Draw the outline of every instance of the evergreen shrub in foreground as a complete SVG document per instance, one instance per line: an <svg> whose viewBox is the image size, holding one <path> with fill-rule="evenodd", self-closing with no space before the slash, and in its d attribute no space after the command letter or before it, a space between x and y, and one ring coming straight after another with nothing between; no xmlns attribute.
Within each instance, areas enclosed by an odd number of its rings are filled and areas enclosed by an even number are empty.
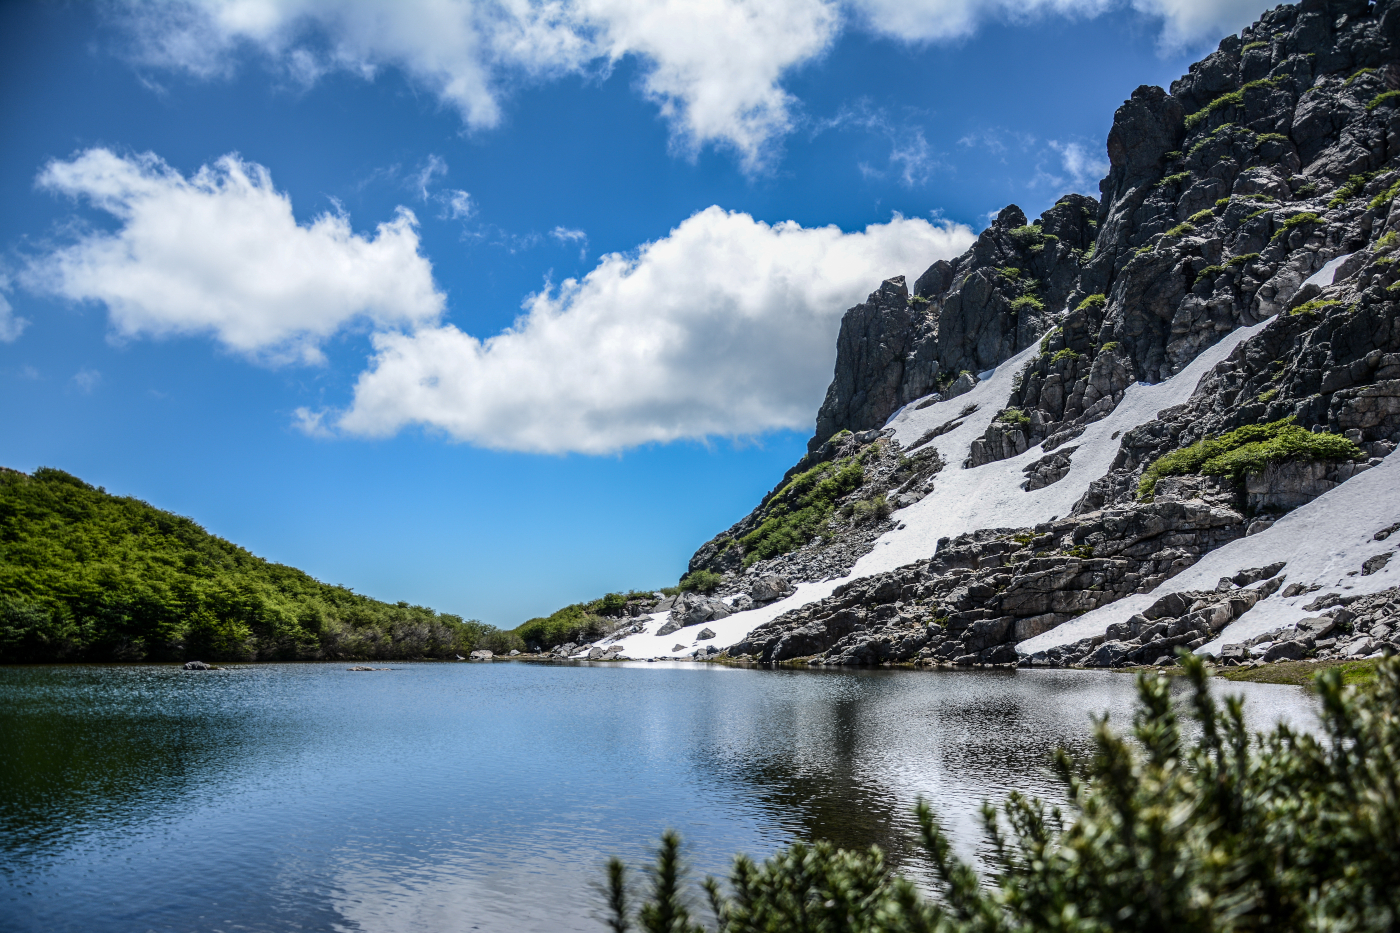
<svg viewBox="0 0 1400 933"><path fill-rule="evenodd" d="M932 900L886 868L881 851L846 852L824 843L795 845L760 864L738 856L726 887L709 878L704 885L712 927L703 926L684 883L677 836L666 834L640 904L635 905L624 866L614 858L608 870L608 926L616 932L677 933L715 929L729 933L862 933L1063 931L1069 933L1108 931L1396 931L1400 919L1400 660L1380 665L1377 684L1363 690L1345 686L1335 668L1316 678L1324 715L1321 735L1301 735L1282 725L1253 739L1245 729L1241 699L1232 696L1221 708L1210 696L1203 663L1189 655L1182 660L1195 689L1190 714L1200 728L1200 738L1186 743L1169 697L1168 680L1156 674L1139 676L1140 703L1129 742L1099 721L1092 760L1075 763L1062 751L1055 762L1069 796L1065 810L1012 793L1001 809L983 808L993 859L988 879L952 855L947 837L925 802L917 808L923 845L937 872L940 886Z"/></svg>

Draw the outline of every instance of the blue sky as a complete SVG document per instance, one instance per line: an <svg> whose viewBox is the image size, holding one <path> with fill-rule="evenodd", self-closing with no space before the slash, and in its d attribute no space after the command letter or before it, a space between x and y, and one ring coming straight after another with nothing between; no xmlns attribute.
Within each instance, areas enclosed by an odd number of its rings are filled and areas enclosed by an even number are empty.
<svg viewBox="0 0 1400 933"><path fill-rule="evenodd" d="M1265 5L1197 0L908 0L770 0L766 3L596 0L467 4L461 0L212 0L206 3L13 3L0 6L0 109L0 464L28 471L45 464L182 514L260 555L382 599L411 601L505 626L611 590L673 584L696 546L743 515L801 454L830 374L840 313L894 273L915 276L936 259L956 254L1009 201L1034 215L1071 189L1096 194L1112 112L1139 84L1165 84Z"/></svg>

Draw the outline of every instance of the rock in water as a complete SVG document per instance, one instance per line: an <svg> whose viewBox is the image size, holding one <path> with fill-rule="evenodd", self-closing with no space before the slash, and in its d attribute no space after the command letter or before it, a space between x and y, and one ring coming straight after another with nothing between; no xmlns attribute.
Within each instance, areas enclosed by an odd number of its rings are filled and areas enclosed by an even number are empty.
<svg viewBox="0 0 1400 933"><path fill-rule="evenodd" d="M210 665L204 662L196 660L191 660L184 663L184 670L191 671L204 671L213 669Z"/></svg>

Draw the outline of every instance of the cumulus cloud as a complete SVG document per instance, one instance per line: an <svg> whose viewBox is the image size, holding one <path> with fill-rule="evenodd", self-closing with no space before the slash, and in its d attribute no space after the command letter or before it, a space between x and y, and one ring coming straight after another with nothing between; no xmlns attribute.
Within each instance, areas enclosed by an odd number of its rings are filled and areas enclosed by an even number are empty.
<svg viewBox="0 0 1400 933"><path fill-rule="evenodd" d="M1224 36L1238 31L1251 23L1274 4L1257 0L1133 0L1133 7L1142 13L1162 20L1163 26L1158 42L1165 52L1197 47L1205 43L1214 43Z"/></svg>
<svg viewBox="0 0 1400 933"><path fill-rule="evenodd" d="M493 127L501 121L501 100L512 82L604 71L623 58L634 56L644 63L640 88L670 122L677 148L689 152L711 142L733 148L750 169L763 164L769 143L792 128L792 98L779 84L786 71L823 53L839 31L840 13L833 0L525 0L184 0L164 4L127 3L125 19L136 38L137 57L147 64L180 69L205 78L229 74L240 50L253 48L298 80L310 82L333 70L348 71L371 79L384 66L397 67L458 112L469 128Z"/></svg>
<svg viewBox="0 0 1400 933"><path fill-rule="evenodd" d="M772 157L776 142L797 125L800 106L782 84L789 72L824 55L848 24L903 42L943 42L965 38L989 21L1023 24L1047 17L1092 18L1113 9L1131 8L1160 23L1163 49L1200 45L1242 27L1269 5L1261 0L706 0L200 0L178 0L157 4L126 0L124 18L135 40L135 56L144 63L210 78L230 75L241 53L252 50L295 81L311 83L336 70L372 79L385 67L397 68L458 113L470 129L495 127L502 118L502 101L521 81L543 81L571 74L601 74L629 56L642 62L641 93L655 103L672 128L675 148L689 155L709 143L733 149L748 170L760 170ZM913 152L910 164L919 165L922 154Z"/></svg>
<svg viewBox="0 0 1400 933"><path fill-rule="evenodd" d="M319 342L352 322L363 321L372 327L415 326L437 321L445 299L435 286L430 263L420 252L415 215L401 207L393 220L379 224L373 236L355 233L344 213L324 213L301 225L296 221L289 196L276 190L267 169L229 154L186 178L151 153L125 158L105 149L90 149L69 160L50 162L37 177L40 188L85 200L120 222L115 232L93 232L32 262L21 278L26 287L76 300L105 303L115 332L123 336L210 333L231 350L272 360L320 360Z"/></svg>
<svg viewBox="0 0 1400 933"><path fill-rule="evenodd" d="M791 221L769 226L745 214L710 207L631 255L609 254L581 280L571 279L529 297L515 326L483 341L450 325L374 335L375 357L358 381L350 408L329 418L306 410L297 421L313 432L332 420L339 431L357 436L387 436L415 423L478 446L543 453L606 453L641 444L713 436L744 436L782 428L808 429L830 377L836 335L843 310L864 298L883 276L917 274L936 259L955 256L971 245L973 234L967 227L900 217L848 234L835 227L804 228Z"/></svg>
<svg viewBox="0 0 1400 933"><path fill-rule="evenodd" d="M1024 24L1048 17L1093 18L1112 10L1127 7L1161 23L1160 43L1164 50L1173 51L1214 41L1247 25L1273 4L1264 0L848 0L859 22L871 31L909 42L935 42L967 38L989 21Z"/></svg>

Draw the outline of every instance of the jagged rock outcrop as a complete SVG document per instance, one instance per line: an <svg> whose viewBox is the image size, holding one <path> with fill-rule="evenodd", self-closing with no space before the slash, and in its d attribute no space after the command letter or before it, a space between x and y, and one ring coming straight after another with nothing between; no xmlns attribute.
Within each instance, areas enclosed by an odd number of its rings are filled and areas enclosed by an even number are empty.
<svg viewBox="0 0 1400 933"><path fill-rule="evenodd" d="M818 416L815 434L808 448L814 451L836 431L877 429L901 406L951 386L964 371L973 374L988 369L1037 340L1049 329L1051 319L1062 309L1080 274L1082 260L1093 242L1098 204L1091 197L1067 195L1030 225L1019 206L1006 207L966 253L953 262L938 261L917 280L914 295L907 295L902 278L889 280L863 304L851 309L843 318L834 377Z"/></svg>

